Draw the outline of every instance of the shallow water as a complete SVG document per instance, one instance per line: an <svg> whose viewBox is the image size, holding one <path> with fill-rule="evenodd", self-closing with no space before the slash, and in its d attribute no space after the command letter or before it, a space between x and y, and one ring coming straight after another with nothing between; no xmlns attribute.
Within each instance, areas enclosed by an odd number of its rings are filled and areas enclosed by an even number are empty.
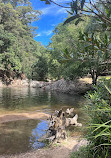
<svg viewBox="0 0 111 158"><path fill-rule="evenodd" d="M47 121L28 120L27 120L18 120L20 121L16 121L4 123L3 122L0 126L0 154L14 154L19 153L26 152L33 149L37 149L43 147L44 147L45 144L41 142L37 142L39 141L37 140L47 132L44 130L48 129L48 126Z"/></svg>
<svg viewBox="0 0 111 158"><path fill-rule="evenodd" d="M75 113L79 114L79 120L80 122L84 120L84 117L80 109L80 107L84 104L85 100L83 96L71 95L55 92L51 92L49 91L47 92L41 89L31 88L26 88L28 87L22 88L17 88L1 88L0 91L0 111L5 111L5 112L18 110L19 111L35 111L39 110L50 114L55 112L55 110L63 108L64 110L68 107L74 107L75 109ZM0 124L0 154L13 154L17 153L26 152L32 149L37 149L42 147L46 144L38 142L38 138L45 134L46 131L45 131L48 127L47 121L39 120L39 121L30 119L32 120L22 120L4 123Z"/></svg>

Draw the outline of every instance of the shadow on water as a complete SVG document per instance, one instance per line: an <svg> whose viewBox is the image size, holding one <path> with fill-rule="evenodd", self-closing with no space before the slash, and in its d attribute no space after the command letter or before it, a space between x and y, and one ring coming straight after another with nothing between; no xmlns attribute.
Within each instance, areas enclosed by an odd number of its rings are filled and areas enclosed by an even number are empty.
<svg viewBox="0 0 111 158"><path fill-rule="evenodd" d="M6 154L15 154L19 153L26 152L33 149L37 149L45 146L45 144L41 142L38 142L38 138L39 138L45 134L47 132L45 131L48 127L48 125L46 121L28 120L22 120L11 122L6 123L2 123L0 126L0 153L1 155Z"/></svg>

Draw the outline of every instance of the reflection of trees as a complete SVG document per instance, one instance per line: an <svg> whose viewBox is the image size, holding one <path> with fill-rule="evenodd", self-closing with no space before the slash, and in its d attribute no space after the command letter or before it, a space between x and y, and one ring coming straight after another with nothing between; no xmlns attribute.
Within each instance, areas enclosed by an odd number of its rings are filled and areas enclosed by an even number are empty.
<svg viewBox="0 0 111 158"><path fill-rule="evenodd" d="M12 109L19 108L23 107L26 100L26 98L28 95L28 87L22 88L18 87L14 87L12 88L2 88L1 91L2 95L1 100L1 106L3 106L3 108Z"/></svg>
<svg viewBox="0 0 111 158"><path fill-rule="evenodd" d="M57 92L45 91L43 89L31 88L26 87L24 88L18 87L15 87L11 88L4 88L0 89L1 93L0 100L0 106L7 109L11 110L18 109L27 109L31 107L40 107L38 108L45 106L47 108L61 108L61 106L72 106L79 107L80 104L83 103L84 100L82 96L72 95L65 94Z"/></svg>
<svg viewBox="0 0 111 158"><path fill-rule="evenodd" d="M54 106L52 105L56 104L56 106L61 106L59 105L63 106L61 105L72 106L79 107L80 104L84 102L84 98L82 96L78 95L70 95L57 92L53 92L51 95L51 105Z"/></svg>
<svg viewBox="0 0 111 158"><path fill-rule="evenodd" d="M35 128L39 121L35 120L21 120L23 121L18 121L5 123L0 125L0 154L13 154L22 152L26 152L26 151L31 149L31 147L29 143L29 137L33 136L32 135L32 130L35 129Z"/></svg>

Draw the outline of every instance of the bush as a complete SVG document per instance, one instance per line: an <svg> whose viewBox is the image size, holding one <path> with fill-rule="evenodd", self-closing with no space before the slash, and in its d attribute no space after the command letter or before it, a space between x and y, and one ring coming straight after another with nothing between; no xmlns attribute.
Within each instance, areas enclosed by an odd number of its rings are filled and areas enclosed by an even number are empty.
<svg viewBox="0 0 111 158"><path fill-rule="evenodd" d="M88 105L86 106L86 110L91 119L89 120L89 124L88 128L87 139L89 140L90 144L89 143L90 149L90 153L92 156L92 158L110 158L111 156L111 79L107 80L101 80L95 88L95 91L93 92L88 93L87 97L89 101Z"/></svg>
<svg viewBox="0 0 111 158"><path fill-rule="evenodd" d="M71 153L71 157L69 158L89 158L89 151L88 147L81 147L79 150L79 151Z"/></svg>

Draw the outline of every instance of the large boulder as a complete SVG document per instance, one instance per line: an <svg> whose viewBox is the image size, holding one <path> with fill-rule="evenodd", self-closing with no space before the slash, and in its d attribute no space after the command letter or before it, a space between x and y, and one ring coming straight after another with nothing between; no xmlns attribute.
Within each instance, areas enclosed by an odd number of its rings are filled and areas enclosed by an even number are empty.
<svg viewBox="0 0 111 158"><path fill-rule="evenodd" d="M48 90L53 90L65 93L73 94L75 93L78 94L76 93L80 94L84 93L91 88L91 84L89 84L85 82L79 80L71 81L62 79L57 81L56 81L51 84L47 86L45 86L45 89Z"/></svg>
<svg viewBox="0 0 111 158"><path fill-rule="evenodd" d="M51 82L38 81L31 80L30 83L30 87L37 88L44 88L44 87L49 85L50 83Z"/></svg>
<svg viewBox="0 0 111 158"><path fill-rule="evenodd" d="M27 79L24 80L18 79L14 80L13 80L10 85L7 85L12 87L21 86L19 87L29 86L29 80Z"/></svg>

